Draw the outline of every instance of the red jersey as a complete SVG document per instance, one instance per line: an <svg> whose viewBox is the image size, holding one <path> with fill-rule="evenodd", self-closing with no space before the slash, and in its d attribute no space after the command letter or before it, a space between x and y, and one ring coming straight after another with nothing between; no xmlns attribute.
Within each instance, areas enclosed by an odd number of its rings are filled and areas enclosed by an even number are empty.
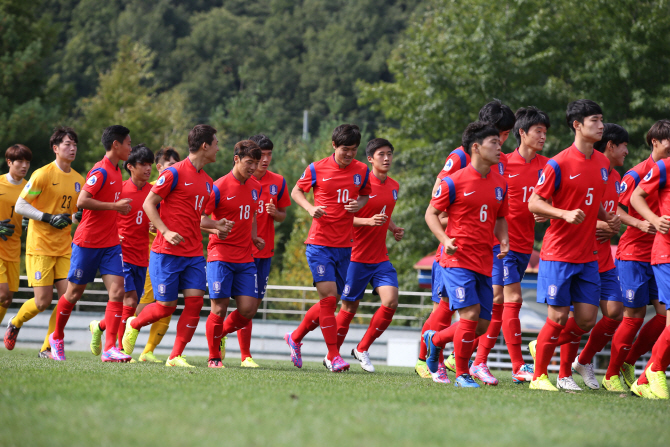
<svg viewBox="0 0 670 447"><path fill-rule="evenodd" d="M667 174L670 167L670 162L667 158L658 161L639 183L639 187L645 191L650 196L655 193L657 194L659 209L658 211L654 211L656 215L670 215L670 188L667 187ZM657 232L654 238L653 247L651 251L651 265L670 263L670 234L664 234Z"/></svg>
<svg viewBox="0 0 670 447"><path fill-rule="evenodd" d="M185 240L177 245L173 245L166 241L159 231L152 246L153 252L185 257L192 257L203 256L202 239L200 228L201 217L207 207L212 189L213 181L203 170L197 171L190 159L186 158L162 171L160 176L151 190L162 198L159 209L160 217L169 230L176 232Z"/></svg>
<svg viewBox="0 0 670 447"><path fill-rule="evenodd" d="M620 174L614 169L609 170L609 178L605 193L602 199L602 205L606 212L611 213L616 213L618 205L618 195L620 186L621 178ZM599 271L600 273L612 270L615 266L611 248L610 247L610 240L602 242L596 241L598 253L598 257Z"/></svg>
<svg viewBox="0 0 670 447"><path fill-rule="evenodd" d="M326 215L312 221L308 237L305 243L330 247L353 247L353 222L354 214L347 211L344 207L351 199L356 199L360 196L366 196L370 194L371 188L369 182L369 168L363 163L354 159L347 167L340 168L333 155L309 165L296 185L305 193L314 188L314 206L325 206Z"/></svg>
<svg viewBox="0 0 670 447"><path fill-rule="evenodd" d="M508 223L509 221L509 238L510 250L520 253L531 254L533 249L535 221L533 215L528 208L528 201L549 158L537 153L528 163L517 149L506 156L507 163L504 177L508 184L509 210Z"/></svg>
<svg viewBox="0 0 670 447"><path fill-rule="evenodd" d="M355 243L350 261L369 264L375 264L389 260L386 244L386 236L399 191L399 183L388 176L383 183L372 173L370 178L371 191L369 201L365 206L354 215L360 218L369 218L377 214L385 214L389 217L382 226L368 226L354 227L354 239Z"/></svg>
<svg viewBox="0 0 670 447"><path fill-rule="evenodd" d="M533 192L546 200L551 200L554 207L568 211L580 209L585 213L585 220L576 226L561 219L553 219L545 235L541 253L541 260L557 261L579 264L597 261L597 253L595 233L598 211L608 182L609 160L601 153L594 150L589 160L574 144L548 161Z"/></svg>
<svg viewBox="0 0 670 447"><path fill-rule="evenodd" d="M655 235L646 233L632 226L628 226L621 237L617 249L616 258L620 260L625 260L650 263L651 261L651 251L655 239ZM644 161L640 163L627 172L623 177L620 184L619 203L627 207L629 215L639 220L645 220L640 215L630 204L630 198L633 191L637 187L641 180L656 164L651 156ZM656 215L659 215L659 204L658 191L654 191L646 199L647 204Z"/></svg>
<svg viewBox="0 0 670 447"><path fill-rule="evenodd" d="M146 183L142 188L138 188L131 179L123 181L122 186L121 198L132 199L131 206L131 211L126 215L119 214L118 219L118 234L124 238L121 242L123 257L123 261L135 265L142 267L148 267L149 263L149 253L146 248L149 243L149 224L150 222L143 209L143 204L152 187L151 183Z"/></svg>
<svg viewBox="0 0 670 447"><path fill-rule="evenodd" d="M258 204L256 217L257 223L257 236L263 239L265 243L263 250L258 250L256 246L252 244L252 252L254 258L271 258L274 254L274 245L275 235L274 218L266 212L266 205L272 200L277 208L285 208L291 205L290 193L287 189L286 182L283 176L267 170L265 174L261 179L255 179L261 184L261 192Z"/></svg>
<svg viewBox="0 0 670 447"><path fill-rule="evenodd" d="M470 164L470 155L465 152L463 146L461 146L454 150L449 154L441 171L437 177L440 179L444 179L444 177L451 175L456 172L462 169Z"/></svg>
<svg viewBox="0 0 670 447"><path fill-rule="evenodd" d="M118 212L113 210L94 210L83 209L82 222L78 225L72 242L82 248L104 248L119 245L117 225ZM113 165L105 155L101 161L97 162L89 172L83 190L89 192L93 199L103 202L117 202L120 198L122 187L122 173L118 166Z"/></svg>
<svg viewBox="0 0 670 447"><path fill-rule="evenodd" d="M219 261L234 263L244 263L253 262L252 249L253 244L252 235L253 218L257 209L257 205L261 192L261 184L252 176L243 183L235 177L232 171L216 181L208 204L205 213L212 216L214 220L226 219L234 222L233 228L224 240L219 239L217 235L209 234L208 255L208 262Z"/></svg>
<svg viewBox="0 0 670 447"><path fill-rule="evenodd" d="M440 260L440 266L450 268L464 268L491 277L493 261L493 234L497 218L506 216L508 212L507 185L502 176L495 172L495 167L484 177L471 165L444 179L431 201L431 205L439 211L447 212L449 217L446 235L454 240L458 249L454 255L448 255L445 250Z"/></svg>

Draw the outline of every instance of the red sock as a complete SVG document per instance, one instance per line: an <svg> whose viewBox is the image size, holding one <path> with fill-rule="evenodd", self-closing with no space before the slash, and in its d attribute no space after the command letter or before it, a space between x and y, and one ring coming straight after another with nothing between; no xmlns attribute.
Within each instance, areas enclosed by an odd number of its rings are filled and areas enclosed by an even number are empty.
<svg viewBox="0 0 670 447"><path fill-rule="evenodd" d="M225 319L223 327L223 336L226 336L243 328L252 320L247 318L243 316L237 309L230 313Z"/></svg>
<svg viewBox="0 0 670 447"><path fill-rule="evenodd" d="M640 330L637 338L631 348L626 358L625 362L631 365L634 365L640 357L650 351L666 327L666 316L657 314L644 325Z"/></svg>
<svg viewBox="0 0 670 447"><path fill-rule="evenodd" d="M178 321L176 339L171 353L169 359L182 355L185 347L191 340L199 322L200 316L200 312L203 306L203 297L199 296L184 297L185 306ZM145 313L149 306L148 306L142 311L141 316Z"/></svg>
<svg viewBox="0 0 670 447"><path fill-rule="evenodd" d="M477 365L487 363L489 353L495 345L501 330L502 322L503 304L493 304L492 311L492 315L490 323L486 333L483 337L479 337L480 341L476 357L473 363Z"/></svg>
<svg viewBox="0 0 670 447"><path fill-rule="evenodd" d="M209 360L221 358L220 343L223 336L223 330L224 318L213 313L210 313L206 321L206 338L208 343L209 353Z"/></svg>
<svg viewBox="0 0 670 447"><path fill-rule="evenodd" d="M388 327L391 324L393 316L395 313L395 309L388 307L382 305L375 313L372 318L369 326L363 338L356 348L360 352L368 351L371 345Z"/></svg>
<svg viewBox="0 0 670 447"><path fill-rule="evenodd" d="M659 337L653 349L652 358L651 372L656 372L660 371L665 372L670 364L670 327L668 325Z"/></svg>
<svg viewBox="0 0 670 447"><path fill-rule="evenodd" d="M336 318L337 330L337 347L339 351L345 339L349 329L350 324L355 315L355 313L348 312L341 309L338 314Z"/></svg>
<svg viewBox="0 0 670 447"><path fill-rule="evenodd" d="M518 373L520 367L525 363L522 356L521 345L522 341L521 336L521 329L519 315L522 303L510 302L508 303L504 303L504 307L502 319L503 323L502 328L503 333L512 364L514 373Z"/></svg>
<svg viewBox="0 0 670 447"><path fill-rule="evenodd" d="M116 334L118 333L118 329L122 319L123 302L115 302L109 301L107 304L105 314L105 319L106 325L109 329L106 334L104 346L104 352L116 346Z"/></svg>
<svg viewBox="0 0 670 447"><path fill-rule="evenodd" d="M559 324L554 322L547 318L545 324L538 335L536 348L535 369L533 380L544 374L548 374L547 369L556 348L559 336L565 327Z"/></svg>
<svg viewBox="0 0 670 447"><path fill-rule="evenodd" d="M319 325L320 303L316 303L307 311L303 319L297 329L293 331L291 336L292 340L296 343L300 343L305 336L310 332L316 329Z"/></svg>
<svg viewBox="0 0 670 447"><path fill-rule="evenodd" d="M122 308L122 317L118 329L117 336L119 349L122 349L122 341L123 335L125 331L127 319L135 314L136 308L134 307L124 305Z"/></svg>
<svg viewBox="0 0 670 447"><path fill-rule="evenodd" d="M572 376L572 365L577 355L581 339L581 335L580 337L576 337L571 341L562 345L560 349L560 361L559 378L569 377Z"/></svg>
<svg viewBox="0 0 670 447"><path fill-rule="evenodd" d="M559 337L557 345L560 346L566 343L572 342L576 337L581 338L581 336L587 333L589 331L585 331L578 326L575 319L572 317L570 317L567 322Z"/></svg>
<svg viewBox="0 0 670 447"><path fill-rule="evenodd" d="M643 318L632 318L624 317L611 342L611 354L610 361L605 376L608 381L613 375L618 375L620 369L623 364L630 349L634 338L643 323Z"/></svg>
<svg viewBox="0 0 670 447"><path fill-rule="evenodd" d="M445 300L441 300L436 311L436 316L431 319L431 329L439 332L451 326L453 315L456 312L450 309L449 302ZM442 364L444 363L444 353L440 350L439 359L439 363Z"/></svg>
<svg viewBox="0 0 670 447"><path fill-rule="evenodd" d="M459 376L463 374L469 374L468 364L473 351L473 346L476 335L477 322L469 320L461 319L455 334L454 343L454 352L456 367L456 376Z"/></svg>
<svg viewBox="0 0 670 447"><path fill-rule="evenodd" d="M420 339L420 348L419 359L425 361L425 360L427 356L427 349L424 341L422 336L421 336ZM432 313L431 313L424 323L421 330L421 334L422 335L426 332L426 331L431 329L431 323Z"/></svg>
<svg viewBox="0 0 670 447"><path fill-rule="evenodd" d="M320 305L319 322L323 336L328 349L327 359L330 360L339 355L339 350L337 344L337 322L334 314L337 306L337 298L334 296L330 296L320 300Z"/></svg>
<svg viewBox="0 0 670 447"><path fill-rule="evenodd" d="M243 328L237 331L237 336L240 349L241 353L241 357L242 361L251 356L250 351L250 346L251 336L252 332L253 320L249 320L249 323Z"/></svg>
<svg viewBox="0 0 670 447"><path fill-rule="evenodd" d="M148 304L136 318L131 321L131 327L138 330L161 319L173 314L176 310L178 306L173 306L169 307L156 302Z"/></svg>
<svg viewBox="0 0 670 447"><path fill-rule="evenodd" d="M71 303L64 298L64 296L61 296L57 304L57 313L56 324L55 329L53 333L53 338L60 340L64 339L64 329L69 319L71 313L75 306L75 304Z"/></svg>
<svg viewBox="0 0 670 447"><path fill-rule="evenodd" d="M644 373L643 374L642 373L636 382L640 385L647 384L649 383L645 373ZM646 371L652 364L653 356L651 357L647 363L644 368L643 371L647 372Z"/></svg>
<svg viewBox="0 0 670 447"><path fill-rule="evenodd" d="M98 325L100 330L104 332L106 329L106 325L105 318L103 318L99 323Z"/></svg>
<svg viewBox="0 0 670 447"><path fill-rule="evenodd" d="M601 351L612 338L621 322L607 317L603 316L594 327L584 348L580 354L578 362L583 365L591 363L595 354Z"/></svg>
<svg viewBox="0 0 670 447"><path fill-rule="evenodd" d="M449 327L438 332L434 335L432 341L435 346L439 347L444 348L446 344L453 341L455 337L456 332L460 326L460 319L457 323L450 326Z"/></svg>

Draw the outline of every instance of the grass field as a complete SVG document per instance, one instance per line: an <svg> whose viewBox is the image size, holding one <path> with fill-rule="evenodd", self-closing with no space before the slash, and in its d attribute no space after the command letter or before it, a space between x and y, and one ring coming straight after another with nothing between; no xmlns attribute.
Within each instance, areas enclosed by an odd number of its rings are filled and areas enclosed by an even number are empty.
<svg viewBox="0 0 670 447"><path fill-rule="evenodd" d="M168 369L160 364L102 364L98 358L86 353L68 353L68 362L60 363L36 358L35 351L18 349L12 352L1 349L0 356L0 446L121 445L223 445L294 446L353 445L357 446L424 445L474 446L487 445L531 446L562 445L567 446L668 445L670 409L668 402L635 399L628 394L613 394L602 391L585 391L579 394L532 392L526 386L512 385L509 372L497 372L501 385L495 388L457 389L452 385L440 385L418 378L410 368L379 367L376 374L365 373L355 364L348 373L331 374L320 364L308 363L299 371L288 361L259 361L265 368L257 370L241 369L236 358L225 360L225 370L208 370L205 358L189 358L195 369Z"/></svg>

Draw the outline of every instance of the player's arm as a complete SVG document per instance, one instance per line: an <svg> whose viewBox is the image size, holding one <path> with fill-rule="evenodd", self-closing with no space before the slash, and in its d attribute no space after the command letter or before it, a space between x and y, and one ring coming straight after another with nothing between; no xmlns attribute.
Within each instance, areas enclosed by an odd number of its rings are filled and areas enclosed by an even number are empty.
<svg viewBox="0 0 670 447"><path fill-rule="evenodd" d="M15 212L30 219L47 223L58 229L62 229L73 223L69 213L58 214L54 215L40 211L34 207L23 198L19 197L15 206Z"/></svg>
<svg viewBox="0 0 670 447"><path fill-rule="evenodd" d="M215 220L208 216L204 214L201 217L200 229L212 234L216 234L219 239L224 240L227 236L234 225L234 221L226 220L228 219L223 218L219 220Z"/></svg>
<svg viewBox="0 0 670 447"><path fill-rule="evenodd" d="M157 207L163 199L161 196L151 191L148 195L143 204L143 209L146 215L157 230L162 234L166 241L173 245L178 245L179 243L184 241L183 237L176 232L170 231L160 217Z"/></svg>
<svg viewBox="0 0 670 447"><path fill-rule="evenodd" d="M82 209L86 209L94 211L105 210L111 210L116 211L126 216L130 212L131 208L130 204L132 200L127 198L121 199L116 202L107 202L94 199L92 194L88 191L82 189L77 201L77 208Z"/></svg>
<svg viewBox="0 0 670 447"><path fill-rule="evenodd" d="M447 253L451 255L456 252L457 248L454 244L454 240L448 237L441 224L439 216L442 212L430 204L427 209L425 215L425 220L429 228L439 242L443 244Z"/></svg>
<svg viewBox="0 0 670 447"><path fill-rule="evenodd" d="M353 227L374 226L380 226L384 224L388 218L387 214L377 214L369 218L354 217ZM389 228L390 231L390 225Z"/></svg>
<svg viewBox="0 0 670 447"><path fill-rule="evenodd" d="M254 214L252 222L252 241L258 250L263 250L263 249L265 245L265 241L261 238L257 236L257 223L256 214L258 213L254 213Z"/></svg>
<svg viewBox="0 0 670 447"><path fill-rule="evenodd" d="M656 229L653 224L645 220L640 220L630 215L624 207L623 205L618 205L617 213L624 225L632 227L639 229L639 230L649 234L656 234Z"/></svg>
<svg viewBox="0 0 670 447"><path fill-rule="evenodd" d="M565 210L554 207L549 200L546 199L533 192L529 200L528 205L530 212L549 219L560 219L572 224L579 224L583 222L586 214L580 209L572 210Z"/></svg>
<svg viewBox="0 0 670 447"><path fill-rule="evenodd" d="M498 240L500 244L500 252L497 256L499 260L505 257L509 251L508 225L505 217L498 217L495 224L494 229L494 235Z"/></svg>
<svg viewBox="0 0 670 447"><path fill-rule="evenodd" d="M401 241L404 236L404 228L398 226L391 220L388 229L391 233L393 233L394 237L398 242Z"/></svg>
<svg viewBox="0 0 670 447"><path fill-rule="evenodd" d="M348 203L344 206L345 210L352 213L356 213L366 205L369 199L369 195L359 195L357 199L350 199Z"/></svg>
<svg viewBox="0 0 670 447"><path fill-rule="evenodd" d="M630 201L631 206L644 218L649 222L653 224L657 231L663 234L667 234L670 229L670 216L659 216L654 213L647 204L646 199L649 195L645 190L639 186L636 187L631 196Z"/></svg>
<svg viewBox="0 0 670 447"><path fill-rule="evenodd" d="M317 219L327 214L326 211L326 206L315 206L310 203L307 199L303 190L297 185L293 189L291 193L291 197L298 205L304 209L309 213L311 217Z"/></svg>

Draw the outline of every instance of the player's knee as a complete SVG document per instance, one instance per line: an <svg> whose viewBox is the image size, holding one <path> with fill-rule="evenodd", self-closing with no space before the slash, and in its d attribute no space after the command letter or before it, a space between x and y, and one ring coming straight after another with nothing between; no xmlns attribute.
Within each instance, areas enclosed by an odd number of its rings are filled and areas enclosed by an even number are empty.
<svg viewBox="0 0 670 447"><path fill-rule="evenodd" d="M47 301L43 301L37 302L39 301L35 300L35 304L40 313L48 309L51 303Z"/></svg>
<svg viewBox="0 0 670 447"><path fill-rule="evenodd" d="M397 298L394 300L392 300L386 303L383 303L384 306L388 308L396 310L398 306L398 300Z"/></svg>
<svg viewBox="0 0 670 447"><path fill-rule="evenodd" d="M248 319L252 319L255 315L257 311L257 309L249 308L247 309L239 309L240 314L245 318Z"/></svg>
<svg viewBox="0 0 670 447"><path fill-rule="evenodd" d="M12 302L12 294L10 293L4 292L0 292L0 306L4 307L6 308L10 306Z"/></svg>

